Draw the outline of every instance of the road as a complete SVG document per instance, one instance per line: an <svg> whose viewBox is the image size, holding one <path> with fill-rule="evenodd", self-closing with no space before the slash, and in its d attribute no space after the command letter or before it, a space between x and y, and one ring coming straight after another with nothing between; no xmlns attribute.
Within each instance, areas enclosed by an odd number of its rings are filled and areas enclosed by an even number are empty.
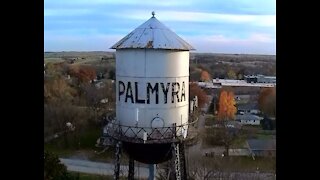
<svg viewBox="0 0 320 180"><path fill-rule="evenodd" d="M82 160L70 159L60 158L61 162L66 165L68 171L80 172L85 173L103 175L113 175L114 173L114 164L110 163L92 162L94 161ZM135 170L135 177L148 178L149 174L149 169L145 167L139 167L136 163ZM127 176L128 170L128 166L124 165L120 165L120 175L123 176Z"/></svg>
<svg viewBox="0 0 320 180"><path fill-rule="evenodd" d="M70 159L60 158L60 161L67 166L67 170L70 171L86 173L92 174L103 175L113 175L114 171L114 165L110 163L92 162L93 161L84 160L80 160ZM209 175L211 178L244 179L257 179L272 180L276 179L274 174L272 173L256 172L219 172L217 171ZM146 178L147 180L149 173L149 169L145 167L139 167L136 163L135 172L135 177L139 179L140 178ZM123 176L127 176L128 170L128 166L121 165L123 166L119 167L121 168L120 175Z"/></svg>
<svg viewBox="0 0 320 180"><path fill-rule="evenodd" d="M202 143L202 138L199 138L199 142L198 140L197 144L194 145L188 148L189 152L194 153L200 152L201 151ZM201 133L204 131L205 127L205 119L206 115L204 114L203 116L202 113L199 117L198 124L198 132ZM207 104L205 104L203 108L200 110L206 113L208 111L209 105ZM208 96L208 101L210 104L212 100L212 96Z"/></svg>

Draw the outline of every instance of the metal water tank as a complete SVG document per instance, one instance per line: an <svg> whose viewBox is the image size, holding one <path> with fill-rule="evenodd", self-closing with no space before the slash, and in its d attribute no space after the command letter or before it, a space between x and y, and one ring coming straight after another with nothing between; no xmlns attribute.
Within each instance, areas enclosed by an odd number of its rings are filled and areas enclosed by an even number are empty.
<svg viewBox="0 0 320 180"><path fill-rule="evenodd" d="M195 49L194 48L156 19L153 14L151 18L130 33L114 45L113 44L112 49L116 49L116 118L120 128L122 136L128 137L131 149L134 147L141 147L140 141L130 141L134 139L140 139L144 142L149 142L147 146L152 148L152 144L150 140L159 140L169 138L181 137L187 135L188 121L189 95L189 50ZM163 148L169 146L162 142ZM158 147L159 143L153 141ZM176 130L172 135L172 129Z"/></svg>

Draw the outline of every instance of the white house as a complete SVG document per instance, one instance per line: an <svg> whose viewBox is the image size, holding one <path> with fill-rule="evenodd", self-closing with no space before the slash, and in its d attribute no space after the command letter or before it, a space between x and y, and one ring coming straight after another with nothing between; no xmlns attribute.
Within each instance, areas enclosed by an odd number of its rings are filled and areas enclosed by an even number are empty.
<svg viewBox="0 0 320 180"><path fill-rule="evenodd" d="M253 114L258 114L261 112L258 109L258 104L254 103L247 103L243 104L237 104L237 108L238 114L244 114L248 113Z"/></svg>
<svg viewBox="0 0 320 180"><path fill-rule="evenodd" d="M250 114L245 114L241 115L236 115L236 121L238 121L243 125L260 125L260 122L263 118L256 115Z"/></svg>

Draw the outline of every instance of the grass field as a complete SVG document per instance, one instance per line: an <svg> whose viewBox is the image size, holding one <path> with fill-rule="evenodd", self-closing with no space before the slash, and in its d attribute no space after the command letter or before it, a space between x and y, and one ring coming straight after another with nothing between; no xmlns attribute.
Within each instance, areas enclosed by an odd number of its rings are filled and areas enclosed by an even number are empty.
<svg viewBox="0 0 320 180"><path fill-rule="evenodd" d="M205 122L205 126L212 126L214 123L215 117L212 115L206 115Z"/></svg>
<svg viewBox="0 0 320 180"><path fill-rule="evenodd" d="M102 130L98 128L91 127L82 131L80 136L78 136L74 133L75 134L69 134L65 137L60 137L54 140L49 143L45 143L44 145L44 149L54 153L61 157L65 158L76 157L81 159L85 159L95 161L108 162L112 161L114 155L114 151L113 148L108 149L108 150L103 153L99 154L95 153L102 151L102 148L99 148L95 146L97 139L101 136Z"/></svg>
<svg viewBox="0 0 320 180"><path fill-rule="evenodd" d="M51 62L53 63L64 62L64 59L60 58L44 58L44 63L48 63Z"/></svg>
<svg viewBox="0 0 320 180"><path fill-rule="evenodd" d="M222 170L226 172L228 171L237 172L254 172L258 169L261 172L275 172L276 168L276 158L272 157L257 157L254 159L250 156L230 156L227 158L225 157L216 156L212 157L202 157L195 160L199 161L205 164L207 168L210 168ZM196 163L192 161L194 160L189 160L190 163Z"/></svg>

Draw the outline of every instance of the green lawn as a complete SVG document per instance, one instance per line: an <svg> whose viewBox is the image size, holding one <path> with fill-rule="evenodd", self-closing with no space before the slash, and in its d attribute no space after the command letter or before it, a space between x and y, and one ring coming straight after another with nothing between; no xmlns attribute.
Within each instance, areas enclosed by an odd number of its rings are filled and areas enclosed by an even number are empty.
<svg viewBox="0 0 320 180"><path fill-rule="evenodd" d="M245 148L246 146L246 138L245 136L240 134L233 142L231 146L231 148L235 148L236 149L241 148Z"/></svg>
<svg viewBox="0 0 320 180"><path fill-rule="evenodd" d="M260 131L261 129L260 127L250 126L246 126L238 133L236 138L232 141L231 148L245 148L247 138L248 139L263 139L263 140L267 139L271 139L275 138L275 134L274 136L271 132ZM201 136L203 140L203 148L208 148L216 146L220 146L224 145L220 142L220 137L215 133L219 132L217 128L206 128L203 132Z"/></svg>
<svg viewBox="0 0 320 180"><path fill-rule="evenodd" d="M212 126L214 123L215 117L212 115L206 115L205 122L205 126Z"/></svg>
<svg viewBox="0 0 320 180"><path fill-rule="evenodd" d="M100 154L95 153L97 152L101 152L103 148L99 148L95 146L97 139L102 135L102 131L100 128L94 127L91 127L84 129L81 133L77 132L81 135L77 135L77 133L69 134L68 135L64 137L60 137L54 140L49 143L45 143L44 145L44 149L53 152L59 156L59 157L63 157L66 158L74 156L85 157L89 160L96 161L109 162L113 159L114 153L114 149L110 148L106 151Z"/></svg>
<svg viewBox="0 0 320 180"><path fill-rule="evenodd" d="M233 156L235 157L230 157L230 160L225 162L228 164L228 167L234 169L238 169L252 171L256 170L257 166L258 167L260 171L267 171L265 172L275 171L276 164L276 160L275 158L267 157L256 157L254 161L252 158L253 157L239 156ZM232 163L227 163L229 162L231 162Z"/></svg>
<svg viewBox="0 0 320 180"><path fill-rule="evenodd" d="M224 157L224 158L216 156L214 157L204 157L203 161L207 162L207 165L210 166L221 169L225 171L242 171L253 172L257 170L257 168L258 168L260 172L275 172L276 164L276 158L272 157L256 157L254 161L251 156L231 156L228 158Z"/></svg>
<svg viewBox="0 0 320 180"><path fill-rule="evenodd" d="M63 62L65 61L61 58L57 58L59 57L55 58L57 57L53 58L44 58L44 63L48 63L51 62L54 63Z"/></svg>

